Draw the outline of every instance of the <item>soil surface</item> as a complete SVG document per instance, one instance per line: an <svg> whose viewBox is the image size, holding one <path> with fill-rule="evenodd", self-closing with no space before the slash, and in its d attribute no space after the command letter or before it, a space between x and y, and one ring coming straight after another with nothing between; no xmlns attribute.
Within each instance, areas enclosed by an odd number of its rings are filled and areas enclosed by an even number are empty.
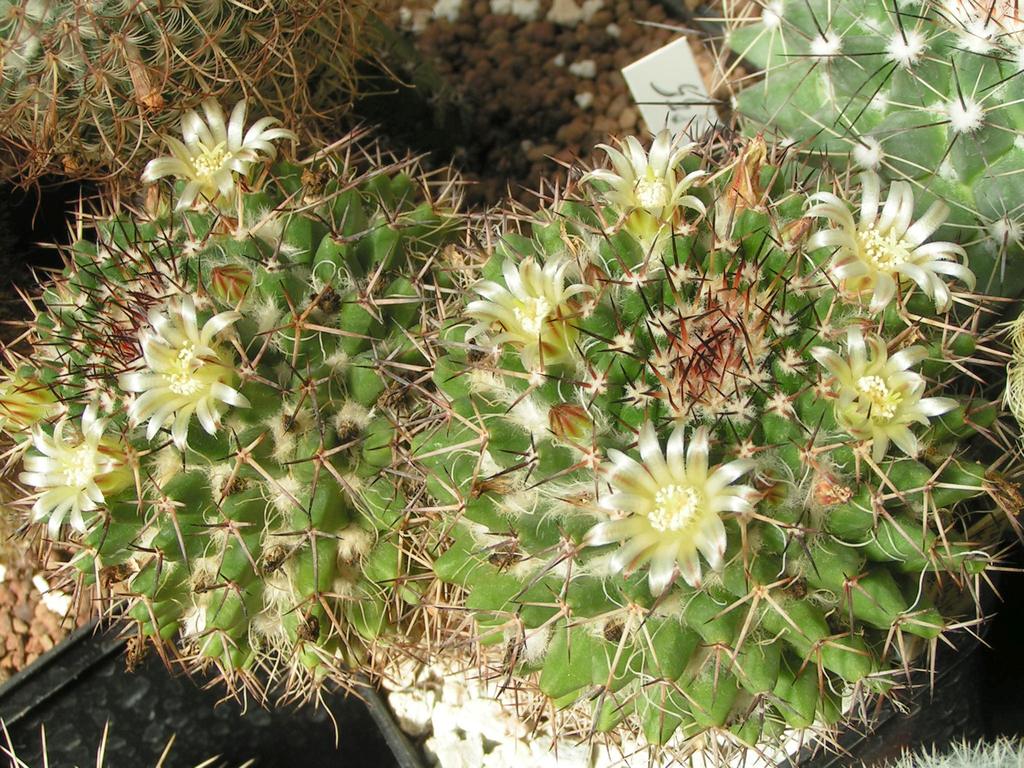
<svg viewBox="0 0 1024 768"><path fill-rule="evenodd" d="M471 184L466 201L479 208L499 204L508 194L529 205L542 181L553 182L564 178L565 169L557 164L589 159L596 144L630 134L644 135L647 128L619 70L679 37L681 25L657 0L393 0L388 21L410 34L418 55L417 70L404 76L419 83L417 88L370 96L357 105L357 116L380 127L380 135L401 149L432 152L438 162L451 158ZM710 49L694 36L690 41L709 90L716 90L716 60Z"/></svg>

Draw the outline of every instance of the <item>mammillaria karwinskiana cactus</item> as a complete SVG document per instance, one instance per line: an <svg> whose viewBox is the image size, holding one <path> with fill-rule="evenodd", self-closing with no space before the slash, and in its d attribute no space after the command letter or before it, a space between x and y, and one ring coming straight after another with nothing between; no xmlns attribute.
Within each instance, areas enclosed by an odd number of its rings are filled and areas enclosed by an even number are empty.
<svg viewBox="0 0 1024 768"><path fill-rule="evenodd" d="M447 549L434 563L439 577L463 588L483 644L502 644L511 671L521 680L530 676L558 706L589 707L593 731L635 727L654 745L714 729L750 745L772 738L784 728L836 723L844 712L892 689L942 633L975 616L976 578L990 567L999 516L987 492L1002 482L971 454L970 439L996 419L997 407L953 386L976 352L977 305L961 248L932 237L943 216L939 207L915 221L911 188L866 176L863 185L804 190L768 159L767 145L754 139L722 158L701 160L662 132L648 152L633 138L609 153L614 171L597 169L535 216L511 217L464 306L444 325L433 380L449 401L437 427L416 437L415 447Z"/></svg>
<svg viewBox="0 0 1024 768"><path fill-rule="evenodd" d="M941 234L968 248L980 284L990 291L1015 296L1024 286L1017 270L1006 266L1021 255L1024 226L1024 146L1019 138L1024 127L1022 63L1024 59L1024 18L1013 0L927 0L894 4L880 0L775 0L740 10L740 4L727 4L726 15L732 14L726 39L732 50L765 71L761 80L738 93L735 105L752 130L765 130L782 139L795 141L808 157L817 159L827 154L832 162L876 171L888 179L908 179L920 207L941 199L951 207L951 217ZM760 9L760 19L750 24L749 9Z"/></svg>
<svg viewBox="0 0 1024 768"><path fill-rule="evenodd" d="M96 220L94 241L82 239L69 250L65 270L44 286L22 349L8 352L9 373L2 386L5 430L22 459L19 480L33 520L47 525L51 538L66 532L78 551L70 564L80 583L126 607L143 636L172 641L199 666L215 664L231 682L260 682L259 670L298 686L363 662L367 650L417 596L404 525L402 479L392 470L402 456L398 418L412 418L420 405L406 397L408 371L414 370L423 294L436 295L429 265L439 250L457 241L462 226L452 181L424 175L413 161L396 161L351 137L301 163L267 161L280 130L261 122L247 131L208 104L209 122L186 122L205 142L172 143L176 157L152 160L147 176L177 175L174 195L151 196L147 211L124 211Z"/></svg>
<svg viewBox="0 0 1024 768"><path fill-rule="evenodd" d="M0 3L0 134L3 138L0 172L4 177L31 180L47 172L83 177L105 177L129 169L137 172L137 160L152 155L159 145L159 134L171 128L182 111L196 107L203 98L233 99L249 96L274 113L303 117L326 108L326 103L309 104L313 87L326 78L339 107L352 92L357 60L371 51L373 40L366 23L373 5L362 0L260 0L250 3L204 0L198 2L135 0L5 0Z"/></svg>
<svg viewBox="0 0 1024 768"><path fill-rule="evenodd" d="M951 747L941 750L935 747L915 753L908 753L887 764L893 768L1017 768L1024 763L1024 754L1021 743L1017 740L1006 738L1001 738L989 743L982 742L976 743L954 743Z"/></svg>

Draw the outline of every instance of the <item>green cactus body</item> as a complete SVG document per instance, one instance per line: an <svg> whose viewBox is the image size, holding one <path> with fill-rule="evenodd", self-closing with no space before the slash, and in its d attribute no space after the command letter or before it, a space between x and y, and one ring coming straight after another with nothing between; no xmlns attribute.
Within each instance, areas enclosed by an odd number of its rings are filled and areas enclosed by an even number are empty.
<svg viewBox="0 0 1024 768"><path fill-rule="evenodd" d="M782 728L836 723L843 717L842 694L865 697L886 691L917 651L959 617L934 610L932 597L950 573L975 574L990 565L990 550L964 533L971 519L987 516L985 473L964 447L972 428L954 416L967 397L920 397L952 394L958 368L969 363L973 347L935 330L947 324L969 335L970 323L899 282L899 291L878 314L866 306L871 286L839 287L827 247L810 238L816 197L787 181L794 169L770 165L764 145L754 140L729 157L705 161L712 180L697 183L695 156L673 148L661 134L649 154L631 140L611 159L616 170L588 173L581 192L573 190L502 236L470 298L445 327L433 382L450 400L437 427L417 435L415 447L449 547L434 563L438 577L466 589L484 642L505 645L517 675L536 674L540 690L561 706L590 707L595 732L631 726L657 745L717 728L749 743L776 737ZM948 433L934 428L942 417L951 420ZM928 359L928 381L914 371Z"/></svg>
<svg viewBox="0 0 1024 768"><path fill-rule="evenodd" d="M876 170L888 179L909 179L921 207L936 199L948 204L953 214L942 233L967 247L981 286L990 292L1016 296L1024 287L1019 271L1007 265L1020 256L1024 223L1020 202L1024 188L1024 155L1019 136L1024 127L1022 62L1022 23L1012 2L977 3L966 0L926 0L918 3L848 2L782 0L765 4L761 19L754 23L731 22L725 40L736 53L765 71L762 80L738 93L734 102L750 131L764 131L797 144L801 153L813 163L827 156L832 163Z"/></svg>
<svg viewBox="0 0 1024 768"><path fill-rule="evenodd" d="M267 672L299 687L364 663L368 652L419 599L410 553L401 476L400 419L414 419L422 405L409 397L411 377L423 361L409 342L419 331L427 297L437 290L424 266L460 237L463 224L447 191L435 199L433 182L411 162L392 161L376 149L347 144L302 166L284 162L260 170L225 207L205 203L176 212L164 198L155 212L115 214L96 222L96 241L76 243L63 273L45 286L18 376L43 383L51 397L32 411L34 448L14 423L8 430L26 450L24 479L52 494L36 504L35 519L49 518L51 536L59 536L65 516L81 532L73 563L84 583L104 590L110 583L145 637L174 642L199 665L217 665L231 682L245 682ZM45 407L61 412L58 427L36 419Z"/></svg>
<svg viewBox="0 0 1024 768"><path fill-rule="evenodd" d="M152 154L159 134L205 98L230 99L253 97L275 112L306 116L317 77L330 79L335 93L351 94L357 59L369 50L369 36L363 31L370 4L362 2L288 1L261 0L246 4L212 0L197 2L26 0L4 0L0 5L0 56L3 72L0 107L4 151L0 173L9 178L32 180L45 173L97 178L137 169L137 159ZM329 105L317 103L322 113Z"/></svg>

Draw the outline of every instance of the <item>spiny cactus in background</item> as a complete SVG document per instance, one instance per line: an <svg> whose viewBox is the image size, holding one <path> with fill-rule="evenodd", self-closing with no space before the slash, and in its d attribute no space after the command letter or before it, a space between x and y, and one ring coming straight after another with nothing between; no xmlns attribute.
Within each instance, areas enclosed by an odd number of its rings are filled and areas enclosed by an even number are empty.
<svg viewBox="0 0 1024 768"><path fill-rule="evenodd" d="M520 680L531 675L557 706L589 707L591 733L632 727L655 745L714 729L747 745L770 740L785 728L832 724L900 683L903 671L923 663L941 635L974 618L978 583L995 560L993 545L1007 522L988 492L1006 481L987 469L980 437L997 418L997 406L954 384L982 351L975 334L982 298L964 291L973 283L958 246L929 237L942 219L939 208L913 222L911 189L893 183L886 194L872 175L863 186L803 190L804 168L779 165L759 139L700 158L662 133L648 154L632 139L611 156L615 171L595 170L537 214L510 217L466 303L441 330L433 381L448 400L437 425L413 441L446 550L434 562L439 578L463 588L482 643L503 645L510 669ZM626 175L636 181L631 199L619 194Z"/></svg>
<svg viewBox="0 0 1024 768"><path fill-rule="evenodd" d="M353 93L356 61L372 52L374 42L367 23L373 5L363 0L258 0L254 4L220 0L152 2L110 0L5 0L0 3L0 137L0 176L28 182L46 173L93 178L138 171L138 159L153 155L161 131L166 131L186 109L194 108L203 98L236 99L246 95L271 112L288 116L298 128L302 117L345 106ZM309 102L314 88L330 93L333 104Z"/></svg>
<svg viewBox="0 0 1024 768"><path fill-rule="evenodd" d="M418 599L413 546L406 541L402 479L392 468L401 460L398 420L414 420L420 405L406 398L407 378L419 357L417 333L425 297L438 294L430 263L461 235L457 187L450 178L424 176L414 161L397 161L351 137L299 164L248 156L211 187L195 186L194 169L211 170L203 155L154 160L149 169L181 176L174 196L151 197L148 211L122 211L95 221L95 241L81 239L68 251L65 270L44 286L22 347L7 351L9 374L3 386L4 429L22 460L23 503L54 538L66 531L78 551L70 564L82 588L99 590L97 605L124 606L144 637L173 642L199 666L216 664L229 681L257 685L269 675L299 687L360 664L381 633ZM214 134L224 128L213 120L201 130Z"/></svg>
<svg viewBox="0 0 1024 768"><path fill-rule="evenodd" d="M999 738L989 743L982 742L974 743L961 742L953 744L951 749L941 750L934 748L917 753L907 753L899 759L887 764L892 768L1018 768L1024 764L1024 753L1019 739Z"/></svg>
<svg viewBox="0 0 1024 768"><path fill-rule="evenodd" d="M42 766L33 766L22 759L15 750L5 725L0 722L6 746L0 745L0 750L8 761L8 768L44 768L50 764L50 751L47 744L45 728L40 728L40 736L42 747L43 761ZM107 764L107 748L109 733L109 722L104 728L96 751L95 768L104 768ZM163 768L172 751L175 739L173 736L168 742L162 754L153 768ZM213 757L195 766L194 768L220 768L225 764L217 757ZM248 768L255 764L251 759L238 768Z"/></svg>
<svg viewBox="0 0 1024 768"><path fill-rule="evenodd" d="M940 234L965 246L984 289L1003 295L1017 295L1024 287L1024 279L1015 265L1024 243L1024 145L1019 138L1024 127L1024 32L1024 20L1013 0L930 0L896 3L880 0L773 0L753 5L726 3L728 45L740 56L764 70L761 80L738 93L734 104L752 132L766 130L781 139L798 142L800 151L816 159L826 155L836 164L877 171L888 179L908 179L922 208L935 200L946 201L953 214ZM751 24L750 9L760 10L760 19Z"/></svg>
<svg viewBox="0 0 1024 768"><path fill-rule="evenodd" d="M980 743L972 744L964 743L954 744L952 748L941 751L935 748L917 753L909 753L897 760L890 763L891 768L1018 768L1024 764L1024 752L1019 741L1008 739L999 739L991 743Z"/></svg>

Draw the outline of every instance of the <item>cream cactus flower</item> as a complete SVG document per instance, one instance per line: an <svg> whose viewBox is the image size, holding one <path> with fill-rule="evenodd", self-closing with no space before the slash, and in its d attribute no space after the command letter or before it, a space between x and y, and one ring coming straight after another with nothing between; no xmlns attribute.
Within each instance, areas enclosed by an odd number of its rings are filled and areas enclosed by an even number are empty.
<svg viewBox="0 0 1024 768"><path fill-rule="evenodd" d="M128 415L133 424L148 421L147 439L152 440L160 429L170 422L174 444L183 451L186 447L189 423L194 413L207 433L215 434L225 406L249 407L248 399L227 383L235 378L233 355L225 345L218 343L217 336L241 317L237 312L223 312L212 317L199 329L194 302L189 295L150 313L151 328L141 331L142 369L122 374L118 382L124 391L140 394L129 407Z"/></svg>
<svg viewBox="0 0 1024 768"><path fill-rule="evenodd" d="M170 176L187 180L186 185L177 203L178 211L190 207L200 196L211 203L221 198L230 199L235 194L236 174L246 174L254 163L276 157L275 140L282 139L296 140L295 134L285 128L274 127L279 121L272 117L261 118L245 131L246 104L244 100L237 103L227 121L219 104L212 99L202 103L206 121L193 110L186 112L180 121L184 142L170 136L164 137L172 156L153 159L147 164L142 176L143 183L150 184L163 177Z"/></svg>
<svg viewBox="0 0 1024 768"><path fill-rule="evenodd" d="M870 307L871 311L881 311L893 300L900 284L912 282L934 300L937 311L947 310L953 300L942 275L956 278L973 290L976 276L958 260L967 258L962 246L947 242L925 242L948 217L948 206L937 200L919 220L912 222L914 199L909 183L897 180L891 184L888 196L880 212L880 180L874 172L861 174L862 187L859 223L855 221L847 203L832 193L822 192L811 196L806 216L827 218L834 226L816 233L808 240L807 250L834 246L836 251L830 273L851 294L871 294Z"/></svg>
<svg viewBox="0 0 1024 768"><path fill-rule="evenodd" d="M68 428L68 417L64 416L54 426L52 435L46 433L42 424L38 424L33 428L32 450L23 460L24 471L19 476L20 481L41 491L33 506L32 515L34 523L48 519L48 532L53 539L57 536L66 517L76 531L85 532L88 528L83 514L95 510L105 503L107 496L127 488L132 482L132 475L125 465L125 454L119 445L103 436L107 421L97 418L95 407L89 406L83 413L80 430Z"/></svg>
<svg viewBox="0 0 1024 768"><path fill-rule="evenodd" d="M652 246L663 229L673 221L679 208L684 207L704 213L705 207L698 198L687 193L696 180L705 175L705 171L695 171L685 175L678 167L692 151L696 144L677 145L667 128L656 135L648 154L635 137L629 136L622 141L620 150L608 145L598 145L607 155L614 170L600 169L592 170L583 177L584 182L598 181L607 185L607 189L602 191L602 198L625 218L626 229L636 236L645 247Z"/></svg>
<svg viewBox="0 0 1024 768"><path fill-rule="evenodd" d="M63 408L50 389L34 378L27 378L15 373L10 373L0 378L0 430L16 441L29 437L34 426L56 415Z"/></svg>
<svg viewBox="0 0 1024 768"><path fill-rule="evenodd" d="M846 335L847 359L825 347L813 347L811 354L833 378L833 391L836 395L835 414L838 425L856 439L873 441L872 450L873 459L877 462L883 460L891 440L908 456L915 457L919 450L919 442L909 427L915 423L927 425L928 419L945 413L957 407L957 401L944 397L922 397L926 387L925 378L909 369L924 359L927 353L923 346L909 347L889 356L885 343L879 336L871 335L866 338L859 327L851 327Z"/></svg>
<svg viewBox="0 0 1024 768"><path fill-rule="evenodd" d="M708 430L703 427L696 430L686 446L683 426L677 426L670 437L664 456L652 422L645 422L638 433L641 463L617 450L609 450L610 463L605 466L613 492L600 500L600 507L612 515L612 519L599 523L584 536L582 546L598 546L616 542L623 542L611 561L614 570L631 571L649 562L648 582L653 595L659 595L669 587L678 571L689 586L699 586L701 579L700 552L713 570L721 567L727 546L726 532L722 517L724 513L751 513L751 487L733 484L754 467L751 460L738 460L713 468L709 467Z"/></svg>
<svg viewBox="0 0 1024 768"><path fill-rule="evenodd" d="M571 263L564 260L553 260L541 266L532 258L526 258L517 267L507 259L502 266L505 285L485 280L474 288L482 298L469 303L466 309L467 316L479 322L466 333L467 342L485 333L491 333L495 344L509 344L520 351L525 369L529 372L543 371L546 366L565 362L572 359L579 334L571 320L576 311L571 301L578 294L592 290L589 286L578 284L566 286L565 274Z"/></svg>

